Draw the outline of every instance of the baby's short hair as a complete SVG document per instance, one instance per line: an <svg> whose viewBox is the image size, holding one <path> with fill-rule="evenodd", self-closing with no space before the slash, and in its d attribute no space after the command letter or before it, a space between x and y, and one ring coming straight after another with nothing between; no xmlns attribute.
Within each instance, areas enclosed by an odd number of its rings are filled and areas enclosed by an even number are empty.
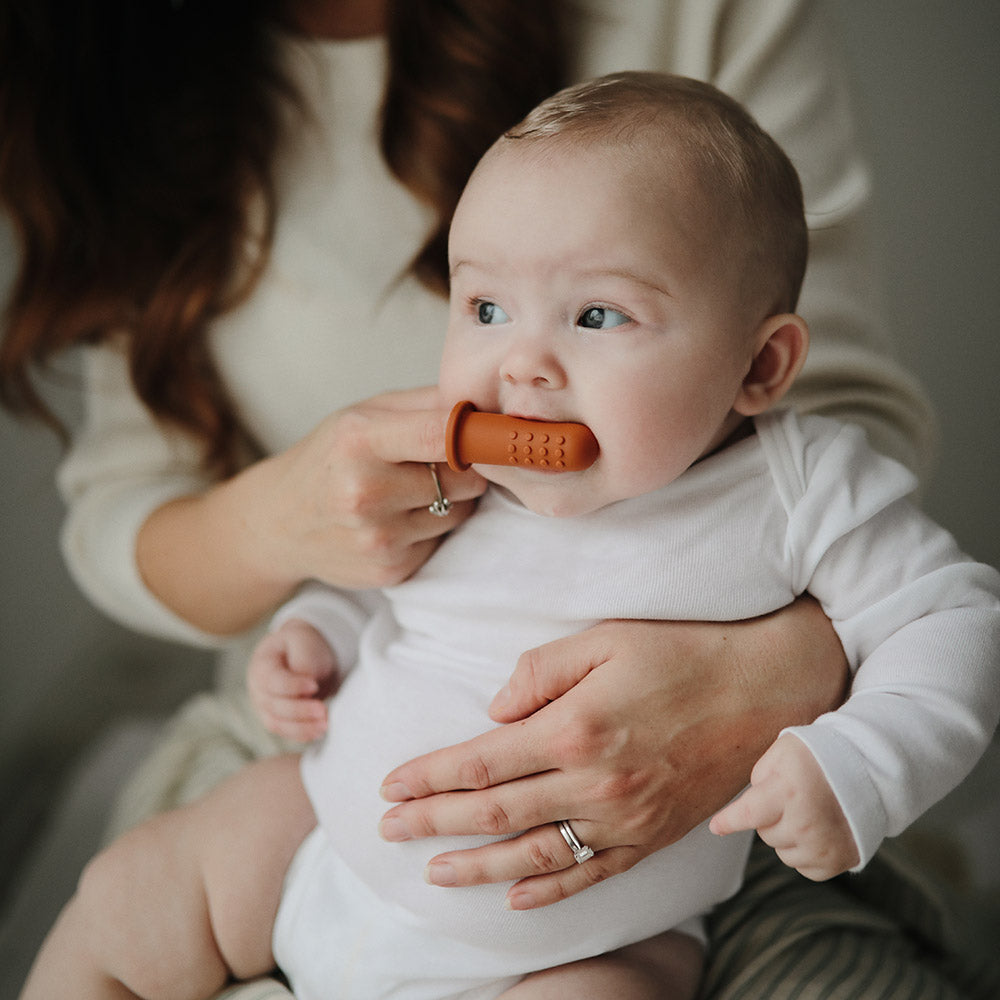
<svg viewBox="0 0 1000 1000"><path fill-rule="evenodd" d="M709 84L682 76L647 72L622 72L567 87L542 103L500 140L537 141L559 137L590 143L599 142L657 148L657 136L664 136L663 151L669 162L691 167L695 180L729 237L741 238L755 279L770 287L767 312L794 311L807 264L808 240L799 175L784 152L740 104Z"/></svg>

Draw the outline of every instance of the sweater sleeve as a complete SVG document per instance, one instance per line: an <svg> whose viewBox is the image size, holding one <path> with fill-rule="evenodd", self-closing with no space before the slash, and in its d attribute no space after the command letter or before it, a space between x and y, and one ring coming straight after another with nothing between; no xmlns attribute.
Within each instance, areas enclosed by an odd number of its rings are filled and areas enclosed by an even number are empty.
<svg viewBox="0 0 1000 1000"><path fill-rule="evenodd" d="M864 425L876 446L922 474L929 461L934 421L917 384L891 357L867 232L871 207L871 182L858 143L845 87L831 50L829 35L813 0L680 0L667 4L659 0L584 0L590 16L581 15L573 52L578 77L629 68L679 72L711 81L743 102L793 158L803 179L813 246L800 308L812 327L811 355L790 399L801 411L828 413ZM60 472L60 487L69 509L62 542L71 573L91 600L115 619L138 630L182 641L214 646L219 641L196 631L160 604L145 588L135 564L135 539L144 520L160 503L206 487L193 442L159 427L134 395L121 354L111 346L86 349L87 418ZM243 392L258 412L269 414L278 404L254 387ZM247 367L245 340L240 336L240 371ZM309 353L292 353L295 364L309 365ZM361 190L358 212L366 211L367 190ZM258 440L269 441L256 422L251 427ZM328 396L340 406L352 399ZM232 379L233 365L221 369ZM316 423L327 411L316 409Z"/></svg>
<svg viewBox="0 0 1000 1000"><path fill-rule="evenodd" d="M81 354L86 406L82 427L75 433L70 451L58 471L58 485L67 509L61 540L64 557L74 581L97 607L124 626L158 637L206 647L220 647L225 641L203 633L182 620L154 597L141 578L134 553L139 529L154 509L174 498L204 490L209 482L201 471L197 446L179 433L171 434L154 420L132 391L124 355L113 346L84 348Z"/></svg>
<svg viewBox="0 0 1000 1000"><path fill-rule="evenodd" d="M752 2L712 4L719 8L719 63L715 83L744 103L788 154L798 169L803 187L810 240L809 261L798 309L810 325L811 347L805 366L786 400L800 412L823 414L863 426L872 445L923 477L929 471L936 440L936 422L919 381L898 362L886 315L883 281L874 239L873 177L857 131L855 113L829 23L815 0L782 0L764 5Z"/></svg>
<svg viewBox="0 0 1000 1000"><path fill-rule="evenodd" d="M834 624L855 673L847 702L811 725L788 730L805 742L819 763L850 824L864 867L885 837L897 835L966 776L987 747L1000 718L1000 573L963 555L952 537L910 503L905 494L909 479L895 463L868 452L859 432L847 427L828 446L812 467L801 470L807 486L790 519L789 543L801 584L819 600Z"/></svg>
<svg viewBox="0 0 1000 1000"><path fill-rule="evenodd" d="M921 478L930 471L937 434L933 413L918 382L897 360L885 315L882 282L873 241L873 179L857 133L854 110L829 23L816 0L681 0L667 4L656 0L619 4L610 0L588 0L593 13L581 46L580 76L625 69L665 70L707 80L741 102L792 158L802 180L810 232L810 259L798 309L810 325L811 345L808 360L787 401L800 412L825 414L863 426L875 448L901 461Z"/></svg>

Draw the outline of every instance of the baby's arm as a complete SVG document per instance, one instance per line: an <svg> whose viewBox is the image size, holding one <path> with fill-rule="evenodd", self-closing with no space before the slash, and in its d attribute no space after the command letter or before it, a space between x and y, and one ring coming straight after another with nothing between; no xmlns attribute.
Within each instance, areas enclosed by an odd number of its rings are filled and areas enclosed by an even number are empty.
<svg viewBox="0 0 1000 1000"><path fill-rule="evenodd" d="M774 849L783 862L808 878L819 881L831 878L856 866L861 858L845 815L819 765L807 747L794 735L785 732L759 760L752 771L750 787L711 819L710 828L714 834L722 835L755 828L761 838Z"/></svg>
<svg viewBox="0 0 1000 1000"><path fill-rule="evenodd" d="M774 451L773 469L789 514L789 527L784 542L795 573L793 587L815 596L835 626L850 664L856 671L846 703L808 725L789 729L763 758L751 789L716 821L713 830L757 826L788 863L814 879L865 866L885 837L899 834L967 775L990 741L1000 715L1000 573L963 555L954 539L904 498L913 484L901 468L869 451L857 429L812 426L812 440L795 443L796 428L786 422L775 428L790 445L783 449L778 434L761 440ZM769 771L803 764L805 771L787 776L785 789ZM849 839L857 851L849 865Z"/></svg>
<svg viewBox="0 0 1000 1000"><path fill-rule="evenodd" d="M308 742L321 738L327 726L325 699L333 693L339 680L337 656L319 630L301 619L291 618L262 639L254 651L249 664L247 681L251 700L260 719L269 731L284 738L299 742Z"/></svg>
<svg viewBox="0 0 1000 1000"><path fill-rule="evenodd" d="M255 648L248 669L248 687L255 710L268 730L282 737L299 742L308 742L322 737L327 725L326 699L333 695L344 675L356 661L361 632L380 600L378 594L349 594L314 583L307 585L275 615L270 632Z"/></svg>

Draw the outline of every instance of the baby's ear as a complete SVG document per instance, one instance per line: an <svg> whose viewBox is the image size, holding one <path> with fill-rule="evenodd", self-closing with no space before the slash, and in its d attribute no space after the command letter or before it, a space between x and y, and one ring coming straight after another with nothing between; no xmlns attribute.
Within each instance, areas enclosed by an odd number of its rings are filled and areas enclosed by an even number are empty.
<svg viewBox="0 0 1000 1000"><path fill-rule="evenodd" d="M808 329L804 320L796 314L787 313L771 316L763 322L756 333L754 358L735 402L734 409L742 415L751 416L762 413L777 403L785 394L800 371L808 350Z"/></svg>

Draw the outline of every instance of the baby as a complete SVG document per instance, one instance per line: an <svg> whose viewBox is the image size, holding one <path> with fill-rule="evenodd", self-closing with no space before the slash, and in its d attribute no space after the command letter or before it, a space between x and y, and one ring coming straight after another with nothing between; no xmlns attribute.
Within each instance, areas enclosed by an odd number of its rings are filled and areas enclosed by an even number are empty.
<svg viewBox="0 0 1000 1000"><path fill-rule="evenodd" d="M865 865L885 836L896 834L965 776L986 745L1000 716L1000 574L961 555L951 538L906 501L914 480L902 467L869 451L858 429L773 409L796 377L807 351L807 325L793 312L806 262L806 233L798 180L787 158L739 107L704 83L651 74L623 74L568 89L546 102L489 150L468 183L450 229L451 311L439 382L444 407L468 400L481 411L589 426L599 450L592 465L563 473L521 464L475 466L492 484L473 519L457 528L413 579L379 594L356 596L309 586L282 611L251 665L255 698L271 719L314 716L315 693L339 679L322 740L304 754L254 764L199 802L133 830L95 861L43 947L22 997L59 996L71 982L76 997L206 997L227 981L281 967L299 1000L602 998L694 997L701 969L701 915L739 887L752 828L764 828L785 862L818 879ZM488 726L488 705L522 651L610 618L736 620L773 612L808 590L834 622L856 677L842 709L782 734L757 766L751 787L711 821L623 874L549 907L517 913L504 908L504 886L440 890L421 878L427 856L469 840L391 843L377 838L382 777L403 759L471 737ZM570 814L563 827L565 865L584 864L603 846Z"/></svg>

